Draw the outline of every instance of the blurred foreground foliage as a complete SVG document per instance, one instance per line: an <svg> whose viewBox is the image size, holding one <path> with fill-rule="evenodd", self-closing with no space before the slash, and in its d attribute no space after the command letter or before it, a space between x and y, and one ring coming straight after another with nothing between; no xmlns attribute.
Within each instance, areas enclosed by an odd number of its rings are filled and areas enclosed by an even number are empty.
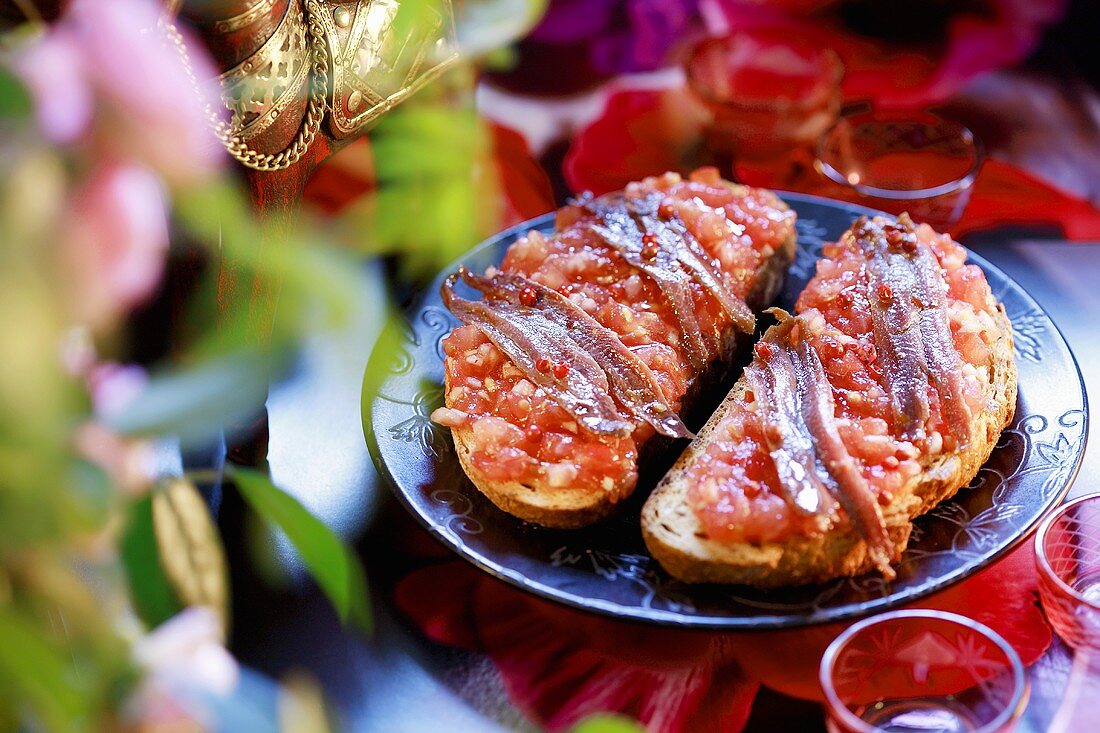
<svg viewBox="0 0 1100 733"><path fill-rule="evenodd" d="M340 219L342 237L357 251L394 258L400 279L419 285L501 227L505 206L494 157L493 137L487 120L478 115L475 97L478 67L508 63L508 44L532 28L546 8L547 0L471 0L460 3L455 36L464 58L447 69L440 77L382 118L369 134L377 190L349 206ZM395 21L395 34L400 37L410 29L431 27L436 17L445 16L450 3L439 0L401 2Z"/></svg>
<svg viewBox="0 0 1100 733"><path fill-rule="evenodd" d="M570 733L644 733L644 728L635 721L622 715L605 713L591 715L578 722L570 731Z"/></svg>
<svg viewBox="0 0 1100 733"><path fill-rule="evenodd" d="M216 264L207 266L185 313L186 333L172 339L172 350L150 365L139 389L119 405L97 406L88 370L127 357L131 334L124 321L96 330L81 325L65 295L73 290L72 274L57 263L67 204L81 178L81 158L36 136L25 89L5 71L0 78L0 370L0 730L118 730L164 715L195 716L171 700L192 685L202 691L205 671L182 677L194 645L224 643L229 611L225 559L218 533L197 483L208 483L212 476L158 474L152 458L159 448L209 446L227 425L244 425L263 407L269 375L278 377L306 332L337 326L350 313L358 284L351 255L330 245L320 227L304 220L289 235L256 218L238 185L223 175L200 186L173 190L174 245L209 262L234 268L239 275L278 292L278 314L245 298L218 301ZM356 555L321 522L259 472L233 468L244 499L273 527L285 532L345 620L364 629L370 625L365 578ZM134 652L186 606L209 607L221 628L211 638L191 639L187 646L164 647L147 660ZM281 236L280 246L259 253L256 242ZM257 337L258 323L267 320L267 337Z"/></svg>
<svg viewBox="0 0 1100 733"><path fill-rule="evenodd" d="M233 729L229 721L256 721L249 703L233 708L234 694L248 694L250 676L225 651L232 613L225 553L202 488L223 478L218 467L184 472L161 458L247 436L231 429L249 424L263 408L269 382L288 370L304 337L342 324L355 306L364 256L384 256L397 263L398 277L419 283L497 228L501 207L490 133L474 109L474 67L462 62L383 119L370 136L378 188L334 221L297 216L291 228L256 216L237 178L220 168L189 170L185 154L174 159L185 170L165 168L163 152L189 131L142 127L141 88L88 68L68 69L92 111L79 125L41 116L48 107L27 79L11 72L22 49L31 47L38 62L81 64L81 26L72 21L64 34L23 26L0 41L0 730L148 730L154 725ZM229 464L223 472L269 531L284 534L344 622L363 632L372 628L366 577L355 551L258 469ZM497 50L531 26L543 8L543 0L486 0L464 3L469 21L457 33L467 49L507 60ZM127 58L135 75L168 59L160 42L149 43L158 7L147 0L112 0L111 6L80 0L85 22L99 11L114 25L94 29L120 34L117 54L148 53ZM146 354L150 323L135 328L133 311L147 299L166 263L198 263L184 302L173 301L152 326L165 353ZM330 725L315 683L297 675L279 689L275 726L324 731ZM397 22L414 31L445 6L436 0L401 3ZM163 68L165 83L188 89L178 70ZM169 126L187 116L160 112ZM225 288L226 272L244 286Z"/></svg>

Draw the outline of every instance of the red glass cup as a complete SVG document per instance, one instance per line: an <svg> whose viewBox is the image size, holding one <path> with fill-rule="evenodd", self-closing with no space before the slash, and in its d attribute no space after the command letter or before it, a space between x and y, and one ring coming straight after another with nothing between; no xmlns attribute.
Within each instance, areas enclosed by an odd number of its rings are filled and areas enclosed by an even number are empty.
<svg viewBox="0 0 1100 733"><path fill-rule="evenodd" d="M1011 730L1025 707L1029 688L1024 668L1013 647L991 629L966 617L936 610L917 609L890 612L853 624L831 643L820 662L820 681L826 700L828 729L833 733L871 733L892 731L953 733L959 731L990 733Z"/></svg>
<svg viewBox="0 0 1100 733"><path fill-rule="evenodd" d="M818 172L840 189L840 197L895 214L907 211L915 221L927 223L937 230L946 231L959 220L968 203L984 156L981 143L968 128L930 113L863 112L842 117L817 141L815 166Z"/></svg>
<svg viewBox="0 0 1100 733"><path fill-rule="evenodd" d="M1043 522L1036 534L1036 561L1040 598L1048 620L1055 631L1074 651L1072 668L1065 684L1065 694L1050 727L1052 731L1092 730L1097 728L1097 715L1100 711L1100 584L1100 494L1090 494L1066 503Z"/></svg>
<svg viewBox="0 0 1100 733"><path fill-rule="evenodd" d="M1059 636L1074 649L1090 651L1094 657L1100 652L1100 494L1091 494L1068 502L1044 521L1036 534L1036 552L1040 597L1048 619Z"/></svg>
<svg viewBox="0 0 1100 733"><path fill-rule="evenodd" d="M702 39L690 51L684 68L689 88L711 114L705 132L708 151L731 168L738 181L754 185L782 185L798 174L800 165L810 166L814 142L837 118L840 108L840 86L844 67L834 52L774 31L743 30L724 37Z"/></svg>

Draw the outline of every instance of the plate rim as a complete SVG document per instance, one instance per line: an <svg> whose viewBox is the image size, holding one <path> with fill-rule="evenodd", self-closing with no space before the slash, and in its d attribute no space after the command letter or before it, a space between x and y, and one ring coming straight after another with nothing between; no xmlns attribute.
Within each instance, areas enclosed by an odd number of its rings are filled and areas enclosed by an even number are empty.
<svg viewBox="0 0 1100 733"><path fill-rule="evenodd" d="M404 508L434 539L456 555L491 577L546 601L613 620L653 627L706 631L746 632L805 628L867 617L895 607L909 606L935 593L945 590L995 564L1031 537L1042 520L1062 504L1077 479L1087 449L1090 418L1087 391L1077 358L1056 321L1026 289L995 264L964 246L968 261L996 274L1012 285L1025 298L1025 303L1048 319L1076 374L1081 397L1082 425L1081 447L1061 487L1056 491L1041 512L1001 548L987 555L974 565L956 568L926 587L916 586L900 598L890 594L846 606L829 608L827 614L816 610L803 614L779 615L771 612L745 617L688 615L653 607L626 606L604 599L595 599L539 583L481 554L448 533L420 511L398 484L381 454L372 418L374 404L380 397L368 400L365 389L382 337L372 349L364 371L364 390L360 393L361 414L364 436L375 469ZM474 253L493 242L551 223L556 211L551 211L504 229L478 243L439 272L453 271ZM830 208L839 207L856 215L892 215L860 205L815 195L776 190L776 194L786 202L798 201ZM410 315L418 313L431 292L426 286L414 294L398 313L411 324Z"/></svg>

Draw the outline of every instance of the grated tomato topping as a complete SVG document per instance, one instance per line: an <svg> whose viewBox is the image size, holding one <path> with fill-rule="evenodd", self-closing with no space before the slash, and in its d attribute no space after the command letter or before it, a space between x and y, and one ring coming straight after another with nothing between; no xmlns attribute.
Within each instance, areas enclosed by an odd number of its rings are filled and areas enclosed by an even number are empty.
<svg viewBox="0 0 1100 733"><path fill-rule="evenodd" d="M473 324L459 327L444 340L447 411L432 415L445 425L471 427L476 448L471 455L472 464L489 479L533 485L606 491L617 498L630 493L636 481L637 447L654 434L651 426L642 423L627 438L601 437L580 430L573 419L542 389L537 387ZM566 206L557 213L558 233L548 237L533 231L510 246L499 269L527 277L562 293L622 339L653 371L669 405L677 411L694 375L682 345L678 323L657 286L586 227L576 225L589 215L580 207ZM734 189L719 178L716 171L703 169L684 179L672 173L628 185L628 197L660 190L666 204L685 224L727 278L732 291L742 299L752 291L758 267L793 234L794 215L771 191ZM695 310L703 335L730 327L729 318L712 295L692 280L690 284Z"/></svg>
<svg viewBox="0 0 1100 733"><path fill-rule="evenodd" d="M929 389L930 414L921 445L894 437L900 433L895 423L885 380L876 358L869 298L884 295L870 292L869 275L855 241L844 239L825 247L814 277L800 296L795 308L806 325L806 337L820 357L834 395L836 422L842 440L880 504L887 505L898 491L921 472L917 456L953 450L936 390ZM823 523L820 518L798 514L779 494L775 465L767 451L754 401L747 394L715 429L712 443L688 470L689 502L707 534L718 541L762 543L778 541L793 534L812 536L848 519L835 507ZM983 412L990 382L991 344L1002 336L992 316L997 306L981 268L965 263L966 251L948 236L936 234L929 226L920 224L917 238L929 246L940 263L947 293L952 340L961 360L965 398L973 414Z"/></svg>

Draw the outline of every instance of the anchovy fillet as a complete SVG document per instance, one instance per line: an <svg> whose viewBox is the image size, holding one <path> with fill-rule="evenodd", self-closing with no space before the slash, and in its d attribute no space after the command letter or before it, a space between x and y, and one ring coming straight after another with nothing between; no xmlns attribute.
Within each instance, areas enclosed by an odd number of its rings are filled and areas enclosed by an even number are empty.
<svg viewBox="0 0 1100 733"><path fill-rule="evenodd" d="M890 562L893 549L877 499L842 441L837 428L832 390L819 357L807 339L793 336L794 328L801 320L778 311L782 323L769 332L766 342L772 347L766 357L758 354L746 371L755 395L761 402L761 419L765 421L764 435L768 450L775 464L785 499L803 515L822 514L829 504L827 497L831 496L843 507L857 531L867 544L869 553L877 568L888 578L895 577Z"/></svg>
<svg viewBox="0 0 1100 733"><path fill-rule="evenodd" d="M606 375L612 396L636 420L650 424L657 432L670 437L693 438L693 434L671 408L655 375L637 355L624 345L618 334L602 325L568 298L554 290L521 276L499 273L490 278L466 272L462 274L465 282L482 293L488 301L503 301L520 308L524 290L529 288L536 298L531 308L556 325L581 350L593 358Z"/></svg>
<svg viewBox="0 0 1100 733"><path fill-rule="evenodd" d="M663 295L679 325L685 354L690 364L696 369L701 369L706 363L708 352L695 312L688 276L676 263L675 254L661 247L648 259L643 256L645 231L632 215L623 198L604 197L591 204L591 210L598 216L598 223L588 222L583 224L621 255L623 260L652 279Z"/></svg>
<svg viewBox="0 0 1100 733"><path fill-rule="evenodd" d="M681 221L674 217L664 218L659 215L660 204L664 198L658 191L644 196L629 198L623 195L580 200L576 204L596 216L596 222L586 222L586 226L623 257L626 262L652 279L657 285L677 320L684 342L685 353L690 363L698 369L705 364L709 351L697 320L689 283L693 280L711 294L739 331L751 333L755 327L755 318L745 302L734 293L725 282L725 277L714 265L710 256ZM650 235L654 250L646 256L646 235ZM716 345L722 335L716 328L713 334Z"/></svg>
<svg viewBox="0 0 1100 733"><path fill-rule="evenodd" d="M929 388L937 390L950 433L963 445L970 439L971 414L964 397L960 358L954 346L949 321L946 284L937 258L927 245L919 240L913 222L904 214L895 224L863 218L851 229L856 243L866 256L871 288L869 296L876 349L891 393L895 415L904 440L915 440L924 436L930 413Z"/></svg>
<svg viewBox="0 0 1100 733"><path fill-rule="evenodd" d="M534 384L542 388L577 421L579 426L595 434L627 437L635 426L621 416L610 395L607 377L593 358L582 350L560 325L539 311L500 301L472 301L461 298L453 290L456 274L447 279L440 290L444 304L459 319L478 328L519 367ZM550 370L539 370L538 365L540 358L554 364L565 363L569 368L564 378L556 378Z"/></svg>
<svg viewBox="0 0 1100 733"><path fill-rule="evenodd" d="M666 219L660 216L659 207L664 197L655 192L647 196L630 200L644 229L656 235L660 245L675 251L679 262L696 281L712 295L729 317L737 329L745 333L752 333L755 328L755 317L745 301L734 293L725 282L727 276L716 267L710 255L697 240L683 221L676 217ZM684 201L677 204L688 205Z"/></svg>

